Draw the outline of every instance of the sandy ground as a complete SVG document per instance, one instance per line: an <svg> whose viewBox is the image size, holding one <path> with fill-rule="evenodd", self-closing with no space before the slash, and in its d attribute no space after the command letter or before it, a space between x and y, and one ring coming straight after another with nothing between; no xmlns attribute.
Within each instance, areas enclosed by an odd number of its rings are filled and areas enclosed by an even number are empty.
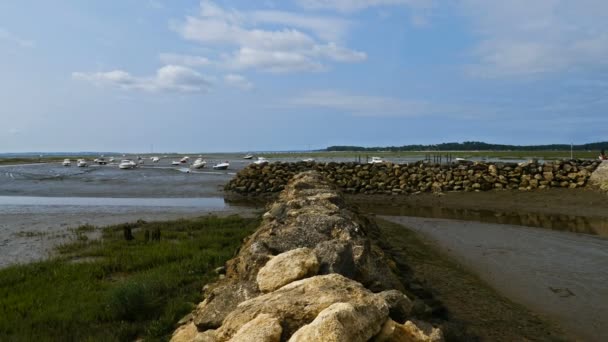
<svg viewBox="0 0 608 342"><path fill-rule="evenodd" d="M517 226L425 218L381 216L385 219L413 229L433 241L453 258L472 270L493 287L509 298L545 315L555 321L567 331L587 341L600 341L608 335L608 327L606 320L608 311L608 239L584 234L576 234Z"/></svg>

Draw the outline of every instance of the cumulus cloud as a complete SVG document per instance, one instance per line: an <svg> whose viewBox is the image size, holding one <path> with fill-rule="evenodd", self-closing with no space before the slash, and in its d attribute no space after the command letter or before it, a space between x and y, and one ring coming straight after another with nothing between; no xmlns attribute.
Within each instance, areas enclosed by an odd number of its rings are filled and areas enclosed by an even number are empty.
<svg viewBox="0 0 608 342"><path fill-rule="evenodd" d="M34 41L30 40L24 39L9 31L5 29L0 27L0 42L3 41L16 45L23 48L33 48L35 45Z"/></svg>
<svg viewBox="0 0 608 342"><path fill-rule="evenodd" d="M468 69L473 75L487 77L514 76L568 71L608 66L608 28L605 24L608 20L608 2L603 0L537 0L533 1L521 0L500 1L470 0L461 0L460 4L464 12L472 21L474 29L480 40L472 54L478 61Z"/></svg>
<svg viewBox="0 0 608 342"><path fill-rule="evenodd" d="M224 76L224 82L229 86L241 89L242 90L250 90L254 87L253 83L243 76L238 74L229 74Z"/></svg>
<svg viewBox="0 0 608 342"><path fill-rule="evenodd" d="M352 50L342 45L339 40L350 24L342 19L323 17L315 17L281 11L257 11L243 12L232 9L225 9L210 1L205 0L201 2L199 16L189 16L182 22L173 24L172 27L185 39L208 45L220 47L236 48L232 53L225 54L219 64L232 69L257 69L270 72L315 71L325 70L324 61L343 62L361 62L367 58L365 53ZM273 28L264 28L265 24ZM337 41L328 40L335 37Z"/></svg>
<svg viewBox="0 0 608 342"><path fill-rule="evenodd" d="M181 92L202 92L207 91L210 86L210 82L200 74L193 70L182 66L172 65L166 65L157 70L156 75L152 77L136 77L125 71L119 70L115 70L107 72L95 72L91 73L83 72L76 72L72 73L72 78L76 80L89 82L99 86L112 86L128 90L138 90L152 92L164 91Z"/></svg>

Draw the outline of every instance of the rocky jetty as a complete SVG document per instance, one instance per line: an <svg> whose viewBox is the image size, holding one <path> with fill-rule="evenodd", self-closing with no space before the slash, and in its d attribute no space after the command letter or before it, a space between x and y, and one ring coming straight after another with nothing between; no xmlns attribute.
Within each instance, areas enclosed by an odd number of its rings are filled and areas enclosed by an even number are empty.
<svg viewBox="0 0 608 342"><path fill-rule="evenodd" d="M585 187L591 175L599 165L600 161L578 160L569 160L541 163L533 161L525 163L495 163L469 162L440 165L421 162L410 164L395 164L389 163L377 164L300 162L296 163L268 163L260 165L253 164L242 170L226 185L225 190L243 195L263 195L282 191L291 177L300 172L311 170L319 172L344 192L355 194L407 194L421 192L467 191L484 191L496 189L530 190L552 188L576 188Z"/></svg>
<svg viewBox="0 0 608 342"><path fill-rule="evenodd" d="M269 207L258 230L245 241L235 258L228 261L219 281L203 289L205 298L181 327L173 334L172 341L437 341L443 340L442 328L421 320L428 312L428 307L403 293L404 287L395 273L396 266L375 243L371 237L380 235L375 224L350 209L333 183L328 181L317 171L296 174L287 184L277 200Z"/></svg>

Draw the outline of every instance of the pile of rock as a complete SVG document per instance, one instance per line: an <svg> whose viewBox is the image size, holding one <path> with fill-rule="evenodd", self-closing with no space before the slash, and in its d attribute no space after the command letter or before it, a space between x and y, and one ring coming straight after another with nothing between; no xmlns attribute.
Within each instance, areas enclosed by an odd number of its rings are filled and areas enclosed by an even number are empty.
<svg viewBox="0 0 608 342"><path fill-rule="evenodd" d="M600 190L608 192L608 161L603 161L595 171L590 178L589 182L594 186L600 189Z"/></svg>
<svg viewBox="0 0 608 342"><path fill-rule="evenodd" d="M420 162L413 164L394 164L390 163L378 164L338 163L312 163L308 162L291 163L253 164L242 170L226 185L225 189L243 195L255 195L278 192L284 189L290 178L297 173L309 170L315 170L323 175L343 191L349 193L378 194L401 194L421 192L464 191L485 191L495 189L510 189L529 190L555 187L568 188L578 188L586 186L588 179L600 163L599 161L579 160L570 160L542 163L535 162L521 163L456 163L448 165L439 165Z"/></svg>
<svg viewBox="0 0 608 342"><path fill-rule="evenodd" d="M294 177L265 215L259 229L246 240L236 257L226 264L225 273L218 282L204 289L205 298L184 324L174 332L172 341L436 341L443 340L442 329L420 320L429 309L418 300L413 300L403 293L404 288L394 272L396 266L369 237L378 235L378 227L348 208L338 190L317 172L305 172Z"/></svg>

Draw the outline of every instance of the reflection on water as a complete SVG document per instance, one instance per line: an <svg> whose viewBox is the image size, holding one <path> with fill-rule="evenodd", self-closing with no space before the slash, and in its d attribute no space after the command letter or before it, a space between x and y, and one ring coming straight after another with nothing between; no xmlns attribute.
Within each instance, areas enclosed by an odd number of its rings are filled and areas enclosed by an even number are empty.
<svg viewBox="0 0 608 342"><path fill-rule="evenodd" d="M22 196L0 196L0 206L116 206L121 207L125 206L136 207L199 207L207 209L221 209L227 207L222 197L200 198L119 198L97 197L44 197Z"/></svg>
<svg viewBox="0 0 608 342"><path fill-rule="evenodd" d="M371 212L378 215L404 216L451 219L526 226L536 227L569 232L589 234L608 237L608 219L599 217L586 217L563 214L553 214L518 212L505 212L486 210L450 208L423 206L410 206L402 205L398 206L365 204L358 204L359 208L365 212Z"/></svg>

